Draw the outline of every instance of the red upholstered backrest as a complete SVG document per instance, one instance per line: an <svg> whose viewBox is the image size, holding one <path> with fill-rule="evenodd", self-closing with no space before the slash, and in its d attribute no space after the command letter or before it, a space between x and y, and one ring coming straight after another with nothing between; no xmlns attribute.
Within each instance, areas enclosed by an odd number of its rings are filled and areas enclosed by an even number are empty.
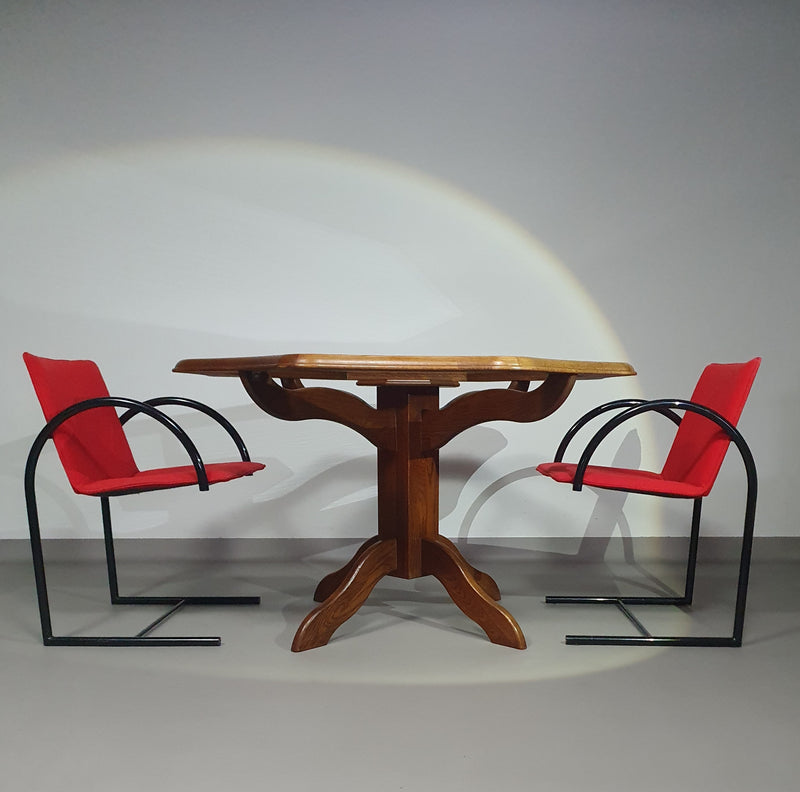
<svg viewBox="0 0 800 792"><path fill-rule="evenodd" d="M680 425L662 471L663 477L671 480L684 481L703 487L706 494L711 490L721 466L730 441L722 429L711 421L695 413L686 412ZM735 426L742 412L762 358L755 358L747 363L735 364L710 364L703 371L691 397L691 401L713 409Z"/></svg>
<svg viewBox="0 0 800 792"><path fill-rule="evenodd" d="M77 492L81 492L82 485L102 479L127 477L136 474L137 468L115 408L110 406L88 410L70 418L55 431L54 440L59 457L72 487ZM53 360L25 353L23 357L46 421L50 420L65 408L84 400L108 396L108 391L96 364L87 360Z"/></svg>

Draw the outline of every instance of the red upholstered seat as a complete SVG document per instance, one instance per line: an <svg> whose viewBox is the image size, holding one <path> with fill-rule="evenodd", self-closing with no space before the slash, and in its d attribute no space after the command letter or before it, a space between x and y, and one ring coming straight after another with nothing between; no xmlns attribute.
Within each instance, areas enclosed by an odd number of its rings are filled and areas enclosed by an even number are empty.
<svg viewBox="0 0 800 792"><path fill-rule="evenodd" d="M134 475L118 478L101 479L83 484L77 492L89 495L113 494L115 495L194 485L198 483L197 473L192 465L137 471ZM249 462L227 462L205 464L209 484L221 483L249 475L264 468L264 464Z"/></svg>
<svg viewBox="0 0 800 792"><path fill-rule="evenodd" d="M686 482L665 479L662 474L644 470L596 466L588 465L582 482L585 486L669 496L694 498L706 494L700 486ZM572 483L575 477L577 463L543 463L536 468L539 472L561 483Z"/></svg>
<svg viewBox="0 0 800 792"><path fill-rule="evenodd" d="M730 443L730 438L721 427L699 414L687 412L682 419L661 472L655 472L589 465L584 472L583 485L601 488L637 492L676 497L694 498L708 495L713 486ZM735 426L742 412L760 364L760 357L746 363L736 364L710 364L704 369L689 401L711 409ZM542 474L562 483L573 483L578 464L558 462L540 464L536 469Z"/></svg>
<svg viewBox="0 0 800 792"><path fill-rule="evenodd" d="M73 490L78 494L95 495L128 493L196 485L199 479L192 465L139 471L115 408L111 406L101 406L75 415L54 430L53 439L61 462ZM85 400L109 397L109 392L96 364L88 360L57 360L44 358L25 353L23 357L45 417L48 422L65 409ZM205 468L210 485L249 475L265 467L250 460L207 464Z"/></svg>

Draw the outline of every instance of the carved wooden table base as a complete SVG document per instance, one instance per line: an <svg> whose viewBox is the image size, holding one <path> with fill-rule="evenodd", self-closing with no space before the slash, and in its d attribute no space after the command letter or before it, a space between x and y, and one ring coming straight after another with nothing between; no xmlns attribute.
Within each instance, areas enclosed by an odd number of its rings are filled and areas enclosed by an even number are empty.
<svg viewBox="0 0 800 792"><path fill-rule="evenodd" d="M432 575L441 582L456 605L484 630L491 642L524 650L525 638L513 616L499 604L500 590L490 575L471 566L451 541L439 534L439 448L468 427L491 420L534 421L548 416L563 403L577 379L635 374L628 364L541 360L526 358L382 358L363 356L344 357L320 355L180 361L174 371L222 376L239 376L252 400L271 415L286 420L325 419L346 425L364 436L377 447L378 506L378 534L365 542L346 565L322 579L313 598L321 603L305 617L295 635L291 650L301 651L325 645L338 627L358 610L379 580L386 575L409 579ZM305 387L300 378L349 379L378 387L376 408L350 393L329 388ZM508 389L493 388L467 393L439 408L439 386L455 386L466 380L488 381L510 379ZM540 387L528 392L529 382L540 379Z"/></svg>

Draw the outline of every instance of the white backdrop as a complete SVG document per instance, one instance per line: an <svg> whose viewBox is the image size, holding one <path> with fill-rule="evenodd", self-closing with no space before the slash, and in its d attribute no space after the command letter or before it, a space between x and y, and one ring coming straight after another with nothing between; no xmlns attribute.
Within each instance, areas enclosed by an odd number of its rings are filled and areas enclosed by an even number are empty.
<svg viewBox="0 0 800 792"><path fill-rule="evenodd" d="M350 430L318 422L286 424L259 413L235 381L174 375L170 368L183 357L311 351L425 354L513 354L631 361L640 373L635 380L580 383L559 413L537 425L491 424L468 431L442 451L442 531L451 536L580 536L617 529L590 494L576 495L533 474L534 465L551 456L560 435L583 409L617 395L686 396L705 362L765 358L741 425L756 454L761 482L758 532L762 535L799 535L783 472L791 469L800 428L795 409L800 171L796 150L800 132L798 10L782 3L697 4L510 2L107 2L5 3L0 19L0 236L3 240L0 492L5 508L0 537L26 536L21 474L29 444L42 423L20 354L95 358L114 393L142 398L167 393L193 395L219 407L240 427L254 457L269 465L261 475L202 495L186 491L117 499L120 531L131 536L367 536L375 530L374 450ZM97 536L96 503L72 495L54 459L47 458L40 479L48 536ZM732 456L707 514L711 533L740 530L742 467ZM625 512L634 534L682 533L687 512L628 499ZM178 462L176 448L142 422L131 429L141 463ZM646 422L625 438L625 457L657 465L666 437ZM189 423L210 458L226 453L225 439L194 417Z"/></svg>

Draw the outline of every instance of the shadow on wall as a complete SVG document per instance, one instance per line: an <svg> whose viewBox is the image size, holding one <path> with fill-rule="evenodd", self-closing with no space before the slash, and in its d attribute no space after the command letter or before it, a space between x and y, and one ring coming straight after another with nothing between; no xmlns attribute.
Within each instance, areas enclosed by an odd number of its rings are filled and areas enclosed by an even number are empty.
<svg viewBox="0 0 800 792"><path fill-rule="evenodd" d="M265 522L274 524L280 536L286 531L291 535L303 535L321 523L320 514L335 512L336 516L332 521L338 526L344 526L352 537L370 536L377 531L377 503L376 460L374 452L331 465L283 495L263 499L260 504ZM466 485L478 469L507 445L504 435L495 430L478 427L472 430L467 438L457 437L447 445L448 453L442 455L440 471L440 519L455 511ZM476 438L481 450L480 456L474 453Z"/></svg>
<svg viewBox="0 0 800 792"><path fill-rule="evenodd" d="M586 527L576 555L579 560L593 561L602 560L615 529L619 529L623 542L625 561L634 563L630 526L623 510L629 493L606 490L594 490L597 494L597 500ZM472 525L478 513L485 504L502 489L518 481L531 478L543 478L534 465L511 472L496 480L476 497L464 516L458 534L460 540L467 541ZM642 447L638 432L634 429L627 433L615 454L612 465L618 467L638 468L641 464Z"/></svg>

